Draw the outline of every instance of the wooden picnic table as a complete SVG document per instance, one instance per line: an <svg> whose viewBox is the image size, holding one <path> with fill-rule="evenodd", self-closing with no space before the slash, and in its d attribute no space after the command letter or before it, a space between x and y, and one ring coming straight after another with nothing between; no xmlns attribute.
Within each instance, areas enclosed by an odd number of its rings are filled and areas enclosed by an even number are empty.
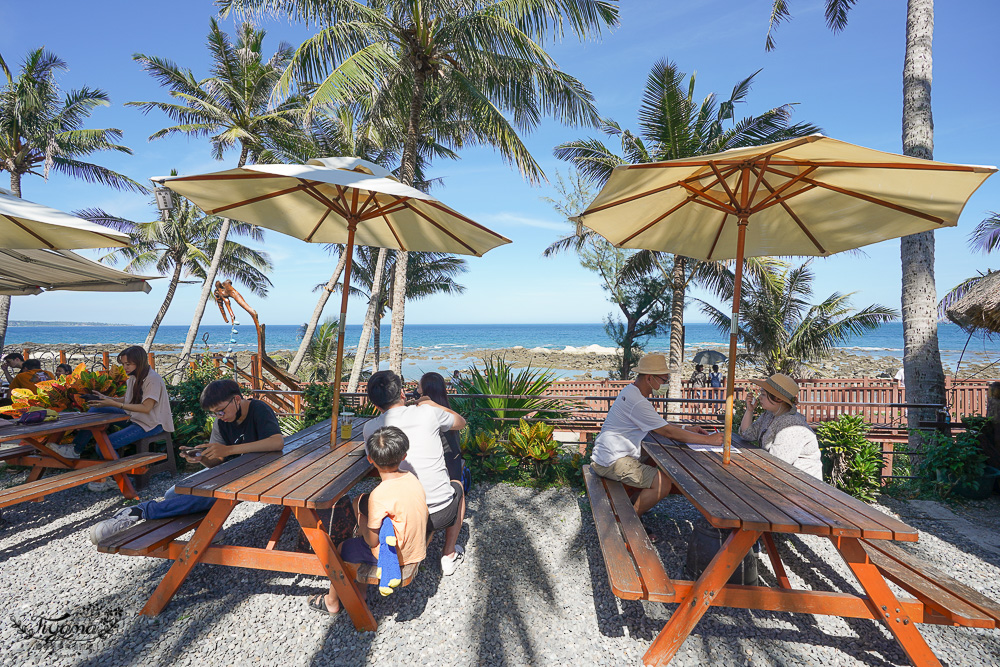
<svg viewBox="0 0 1000 667"><path fill-rule="evenodd" d="M351 488L374 469L364 454L362 428L367 419L356 419L351 440L330 449L330 420L318 423L285 439L286 445L298 445L287 454L273 452L245 454L190 476L175 485L176 493L216 498L208 512L169 519L144 521L100 544L101 552L167 558L175 561L140 613L154 617L163 610L196 564L205 563L329 577L357 629L374 631L377 624L355 582L345 571L345 567L317 511L330 508ZM213 544L213 539L238 503L248 501L284 507L266 547L250 547ZM315 553L302 553L275 549L289 517L293 512ZM175 539L196 527L190 541Z"/></svg>
<svg viewBox="0 0 1000 667"><path fill-rule="evenodd" d="M882 620L915 665L941 665L914 624L924 622L997 628L1000 606L930 567L918 562L891 542L917 542L919 531L754 447L741 443L728 466L722 463L721 453L698 451L655 435L642 444L656 465L669 476L676 488L716 527L733 531L696 582L659 582L678 606L643 658L646 665L667 665L709 607L715 605ZM771 535L775 533L820 535L829 538L854 575L865 595L792 589ZM727 581L758 539L763 538L779 587L727 585ZM887 578L918 597L899 600L887 584Z"/></svg>
<svg viewBox="0 0 1000 667"><path fill-rule="evenodd" d="M27 480L22 484L0 491L0 508L30 500L40 500L48 494L107 477L114 478L124 496L131 499L139 497L126 473L141 473L150 465L166 458L164 454L140 454L119 458L108 438L107 429L111 424L128 420L128 415L113 413L63 413L54 421L28 425L20 425L4 420L0 427L0 443L19 442L19 446L0 450L0 460L11 464L31 467ZM93 433L103 460L67 459L51 449L50 445L59 443L65 434L79 430L89 430ZM47 469L58 469L72 471L66 473L41 479Z"/></svg>

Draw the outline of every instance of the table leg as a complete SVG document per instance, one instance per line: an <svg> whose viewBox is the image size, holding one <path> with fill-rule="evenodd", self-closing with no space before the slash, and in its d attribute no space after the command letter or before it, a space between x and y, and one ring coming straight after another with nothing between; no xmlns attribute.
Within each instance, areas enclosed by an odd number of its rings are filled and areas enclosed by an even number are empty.
<svg viewBox="0 0 1000 667"><path fill-rule="evenodd" d="M648 666L661 666L669 663L691 631L714 601L715 597L735 571L761 533L757 531L734 530L705 570L692 587L689 594L679 601L678 606L664 628L657 636L643 657L643 665Z"/></svg>
<svg viewBox="0 0 1000 667"><path fill-rule="evenodd" d="M150 616L156 616L165 608L193 568L199 561L226 520L236 506L237 500L215 500L215 502L177 559L170 568L139 614Z"/></svg>
<svg viewBox="0 0 1000 667"><path fill-rule="evenodd" d="M343 606L347 611L357 630L373 631L377 630L377 624L353 578L346 574L344 564L326 529L313 509L296 507L294 510L295 516L312 547L315 554L323 565Z"/></svg>
<svg viewBox="0 0 1000 667"><path fill-rule="evenodd" d="M266 547L267 550L274 550L278 541L283 533L291 513L291 507L284 507L274 530L270 538Z"/></svg>
<svg viewBox="0 0 1000 667"><path fill-rule="evenodd" d="M917 667L931 666L940 667L941 664L924 640L913 621L896 598L876 566L871 563L857 538L833 537L832 541L852 571L870 600L869 604L876 616L883 621L912 662Z"/></svg>
<svg viewBox="0 0 1000 667"><path fill-rule="evenodd" d="M119 458L113 447L112 447L105 428L93 428L92 432L96 440L97 446L103 457L107 460L116 460ZM121 473L112 477L117 483L120 490L126 498L133 499L138 499L138 495L130 479L126 473Z"/></svg>
<svg viewBox="0 0 1000 667"><path fill-rule="evenodd" d="M776 549L772 534L766 531L761 537L764 541L768 556L775 573L779 586L786 589L792 589L785 570Z"/></svg>

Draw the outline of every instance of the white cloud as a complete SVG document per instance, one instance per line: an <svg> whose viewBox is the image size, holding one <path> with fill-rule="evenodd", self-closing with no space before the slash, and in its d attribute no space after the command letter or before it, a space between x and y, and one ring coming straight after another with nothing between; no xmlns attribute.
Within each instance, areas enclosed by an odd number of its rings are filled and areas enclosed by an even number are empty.
<svg viewBox="0 0 1000 667"><path fill-rule="evenodd" d="M566 223L519 215L514 213L502 212L503 213L489 214L482 216L483 220L490 224L494 224L500 226L516 226L529 227L566 232L570 229L570 226Z"/></svg>

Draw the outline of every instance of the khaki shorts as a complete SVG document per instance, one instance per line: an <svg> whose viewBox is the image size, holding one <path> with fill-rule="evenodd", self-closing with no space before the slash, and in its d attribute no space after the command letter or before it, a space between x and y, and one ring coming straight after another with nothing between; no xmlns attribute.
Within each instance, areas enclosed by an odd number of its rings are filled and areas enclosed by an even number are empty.
<svg viewBox="0 0 1000 667"><path fill-rule="evenodd" d="M592 462L591 467L599 476L618 481L629 486L646 489L651 487L658 474L657 468L643 464L631 457L626 456L617 460L609 467L602 466Z"/></svg>

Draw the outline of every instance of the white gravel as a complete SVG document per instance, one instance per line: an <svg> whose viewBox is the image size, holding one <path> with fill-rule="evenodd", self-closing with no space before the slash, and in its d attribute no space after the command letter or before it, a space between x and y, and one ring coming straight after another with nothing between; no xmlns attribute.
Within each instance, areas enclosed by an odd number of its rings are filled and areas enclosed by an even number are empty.
<svg viewBox="0 0 1000 667"><path fill-rule="evenodd" d="M439 566L440 536L430 545L428 559L414 583L386 599L369 590L369 602L380 627L376 633L357 633L345 614L330 620L306 608L304 596L328 589L320 578L205 565L198 566L160 617L149 619L136 615L170 565L164 560L99 554L87 539L86 529L124 504L118 493L93 494L82 488L4 509L0 537L0 665L272 665L635 665L676 606L616 600L610 591L586 498L566 489L539 491L503 485L475 488L469 499L469 521L459 541L467 546L466 560L453 577L443 577ZM683 645L672 665L906 665L906 658L885 630L873 621L712 608ZM949 573L1000 601L1000 554L982 548L931 519L905 515L907 503L893 500L886 503L923 531L916 549ZM826 540L794 537L782 539L779 547L794 584L854 590L848 571ZM931 647L949 667L1000 665L1000 632L924 625L920 628ZM659 549L669 573L681 577L689 532L697 513L683 498L673 497L657 506L653 520L663 536ZM109 626L105 637L84 641L47 642L28 638L13 624L66 614L77 623L86 617ZM243 502L226 524L226 543L259 546L267 539L279 509ZM161 473L142 497L161 495L172 481ZM18 482L25 473L0 472L0 486ZM291 525L279 547L290 548L296 538ZM761 565L766 579L774 583L767 565Z"/></svg>

